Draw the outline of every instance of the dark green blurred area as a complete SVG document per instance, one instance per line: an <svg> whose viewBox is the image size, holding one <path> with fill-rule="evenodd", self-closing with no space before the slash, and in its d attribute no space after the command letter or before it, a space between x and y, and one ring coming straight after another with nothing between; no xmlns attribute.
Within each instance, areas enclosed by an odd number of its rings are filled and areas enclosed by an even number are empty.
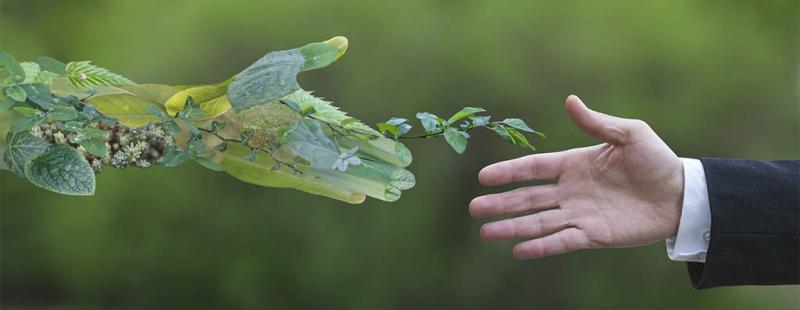
<svg viewBox="0 0 800 310"><path fill-rule="evenodd" d="M217 82L226 79L271 50L285 49L343 34L350 39L349 53L332 67L302 75L300 85L330 99L356 117L373 124L393 116L411 117L419 110L448 115L463 106L482 106L498 118L520 116L550 137L533 141L541 153L595 144L571 124L563 108L564 97L573 92L598 111L646 120L681 157L714 156L764 159L797 158L800 149L798 95L798 1L426 1L124 1L1 1L0 6L0 47L23 60L46 54L64 60L91 60L138 81L177 84ZM800 304L798 287L742 287L693 291L684 264L668 261L663 242L635 249L585 251L533 261L516 261L511 255L511 242L487 243L477 237L481 221L468 216L467 203L476 195L509 189L479 187L475 177L480 168L495 161L520 156L525 153L487 132L475 134L464 156L455 155L443 141L411 141L418 186L394 204L371 200L355 207L295 191L253 186L191 164L175 169L108 169L98 176L98 194L86 199L48 193L6 172L0 173L2 253L0 280L2 308L261 309L265 308L434 309L796 309Z"/></svg>

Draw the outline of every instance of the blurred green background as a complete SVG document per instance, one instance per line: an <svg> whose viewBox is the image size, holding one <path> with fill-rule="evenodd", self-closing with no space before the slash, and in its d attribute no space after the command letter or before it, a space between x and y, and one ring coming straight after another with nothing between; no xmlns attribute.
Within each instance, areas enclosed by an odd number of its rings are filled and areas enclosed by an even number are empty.
<svg viewBox="0 0 800 310"><path fill-rule="evenodd" d="M412 117L419 110L448 115L463 106L482 106L498 118L520 116L550 137L533 141L541 153L595 144L571 124L563 108L564 97L574 92L595 109L619 116L645 119L681 157L714 156L766 159L797 158L800 149L798 95L798 1L396 1L175 1L145 0L67 1L1 0L0 5L0 45L21 60L45 54L64 60L91 60L138 81L178 84L217 82L226 79L271 50L286 49L344 34L351 40L348 55L329 68L301 75L301 84L334 101L355 116L373 124L393 116ZM191 164L175 169L108 169L99 175L97 195L89 198L72 198L40 190L6 172L0 173L2 253L0 280L3 309L117 308L158 309L206 308L235 309L297 308L400 309L449 308L472 309L793 309L800 306L798 287L740 287L697 291L691 288L685 265L667 259L663 242L635 249L585 251L533 261L516 261L511 255L512 242L489 243L479 240L478 231L483 221L470 218L466 206L474 196L511 188L483 188L475 181L478 170L489 163L525 154L488 132L475 134L465 154L458 157L441 141L413 141L406 144L414 151L417 186L395 204L371 200L358 207L293 191L253 186Z"/></svg>

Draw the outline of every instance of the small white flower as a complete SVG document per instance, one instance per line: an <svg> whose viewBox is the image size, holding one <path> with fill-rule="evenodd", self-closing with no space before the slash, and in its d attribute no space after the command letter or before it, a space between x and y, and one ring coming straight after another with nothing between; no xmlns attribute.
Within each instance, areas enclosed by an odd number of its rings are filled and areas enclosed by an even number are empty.
<svg viewBox="0 0 800 310"><path fill-rule="evenodd" d="M340 154L337 159L334 163L331 169L334 170L338 170L343 172L347 171L349 166L357 166L362 164L362 160L354 154L358 151L358 147L355 147L350 150L346 152Z"/></svg>

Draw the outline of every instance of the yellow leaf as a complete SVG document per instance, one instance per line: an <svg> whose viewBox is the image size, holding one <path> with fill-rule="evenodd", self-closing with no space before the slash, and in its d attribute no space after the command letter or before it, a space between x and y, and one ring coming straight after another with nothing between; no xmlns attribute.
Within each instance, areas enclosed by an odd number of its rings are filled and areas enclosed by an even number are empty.
<svg viewBox="0 0 800 310"><path fill-rule="evenodd" d="M213 118L222 114L228 110L231 106L226 94L228 86L233 79L229 79L220 83L209 85L198 86L185 89L177 93L168 99L165 103L167 114L174 116L184 108L186 100L189 96L198 104L208 119Z"/></svg>

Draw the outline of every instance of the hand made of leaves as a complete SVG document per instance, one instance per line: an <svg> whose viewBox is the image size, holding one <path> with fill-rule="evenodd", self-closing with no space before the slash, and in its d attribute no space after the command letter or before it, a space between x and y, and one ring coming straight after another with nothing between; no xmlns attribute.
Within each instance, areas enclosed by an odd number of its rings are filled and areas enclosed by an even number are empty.
<svg viewBox="0 0 800 310"><path fill-rule="evenodd" d="M38 57L35 62L18 63L11 55L0 52L0 85L2 89L1 111L14 111L16 118L6 139L3 160L9 170L38 186L59 193L73 195L92 195L95 189L94 173L106 166L123 167L178 166L190 160L215 171L224 171L242 181L263 186L295 189L352 203L362 203L367 196L386 201L395 201L416 183L414 176L406 167L412 163L411 151L399 140L441 137L459 154L464 153L472 130L485 127L516 146L533 149L523 132L544 136L516 117L494 122L483 108L467 107L445 119L428 112L416 113L423 133L412 134L414 126L405 118L394 117L376 125L377 130L349 116L331 103L301 88L296 79L299 73L329 66L343 55L348 46L346 37L335 37L327 41L311 43L291 50L270 52L235 76L219 83L207 85L183 85L139 84L87 61L64 63L49 57Z"/></svg>

